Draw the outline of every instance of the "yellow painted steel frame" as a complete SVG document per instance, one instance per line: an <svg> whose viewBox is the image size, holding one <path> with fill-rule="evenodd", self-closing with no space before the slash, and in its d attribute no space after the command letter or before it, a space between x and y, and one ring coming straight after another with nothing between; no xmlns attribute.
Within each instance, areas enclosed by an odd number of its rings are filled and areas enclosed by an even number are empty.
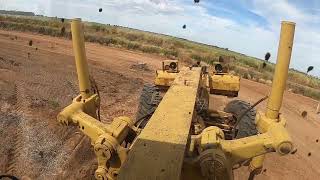
<svg viewBox="0 0 320 180"><path fill-rule="evenodd" d="M254 136L233 140L224 140L223 132L218 127L209 127L204 130L201 135L193 138L193 144L198 144L202 152L208 149L212 149L225 155L227 169L231 168L235 165L244 161L244 160L253 158L250 164L250 170L254 171L262 168L265 153L276 152L280 155L285 155L290 153L293 149L293 144L288 132L285 128L286 121L283 116L279 114L287 77L293 43L295 24L290 22L282 22L278 54L278 58L274 77L274 81L269 99L266 113L258 112L256 118L256 122L258 130L261 134ZM222 179L233 179L232 173L228 174L224 174ZM191 149L195 149L193 146Z"/></svg>
<svg viewBox="0 0 320 180"><path fill-rule="evenodd" d="M215 127L209 127L204 130L201 134L197 140L199 144L201 151L212 149L219 152L220 151L224 153L226 157L226 162L228 162L226 169L232 169L233 166L251 158L258 157L267 153L276 152L281 155L285 155L291 152L293 145L290 137L287 131L284 126L284 119L280 116L280 122L276 122L272 119L268 119L260 112L257 117L257 123L259 127L259 131L263 134L239 139L235 140L224 140L223 137L224 137L223 133L219 128ZM227 175L224 175L224 179L233 179L232 173ZM260 167L260 164L252 165ZM257 168L253 168L253 170Z"/></svg>
<svg viewBox="0 0 320 180"><path fill-rule="evenodd" d="M209 82L210 94L226 95L227 96L234 94L237 95L240 89L240 77L226 73L220 73L218 74L214 74L211 76L209 76Z"/></svg>
<svg viewBox="0 0 320 180"><path fill-rule="evenodd" d="M170 87L175 79L178 73L172 73L160 70L157 70L156 73L156 77L154 83L155 85L160 86Z"/></svg>
<svg viewBox="0 0 320 180"><path fill-rule="evenodd" d="M195 67L191 68L185 67L181 69L172 85L164 96L158 107L141 133L137 138L130 149L127 160L121 168L118 179L128 180L129 179L137 180L162 179L179 180L181 176L181 171L184 159L185 152L187 145L191 125L196 113L194 110L195 104L199 91L201 76L201 67Z"/></svg>
<svg viewBox="0 0 320 180"><path fill-rule="evenodd" d="M58 115L57 118L59 122L65 125L71 125L78 126L81 131L90 138L96 155L98 160L98 168L95 173L96 179L115 179L118 173L119 168L126 158L127 153L127 149L120 146L127 136L128 132L132 130L134 122L127 117L116 117L110 125L106 125L96 119L96 111L100 100L97 94L93 94L91 91L88 67L85 52L84 40L81 19L74 19L71 24L73 44L77 70L80 90L80 95L73 100L72 104L63 109Z"/></svg>
<svg viewBox="0 0 320 180"><path fill-rule="evenodd" d="M76 125L85 134L90 137L98 160L98 168L95 174L97 179L136 179L180 179L181 175L182 164L186 150L187 145L190 151L197 149L201 152L210 151L213 158L222 162L227 170L217 176L226 179L233 179L232 172L232 167L236 164L252 158L251 165L253 171L262 166L265 153L276 152L281 155L285 155L291 152L293 145L285 126L285 119L279 113L282 97L287 76L287 69L289 64L293 40L294 24L287 22L282 23L281 35L278 58L275 74L276 81L274 81L266 113L258 112L256 118L256 123L260 134L253 136L235 140L225 140L222 130L214 126L206 128L200 135L190 137L192 141L188 141L191 123L194 118L194 108L201 84L201 68L185 68L180 72L173 85L166 94L145 128L133 143L128 158L127 153L128 149L124 148L120 145L127 136L130 130L135 130L133 121L126 117L118 117L108 126L97 120L95 114L99 100L98 96L90 91L90 85L87 62L85 57L82 27L79 19L74 19L71 24L79 83L81 94L73 100L72 104L65 108L57 117L58 121L66 125Z"/></svg>

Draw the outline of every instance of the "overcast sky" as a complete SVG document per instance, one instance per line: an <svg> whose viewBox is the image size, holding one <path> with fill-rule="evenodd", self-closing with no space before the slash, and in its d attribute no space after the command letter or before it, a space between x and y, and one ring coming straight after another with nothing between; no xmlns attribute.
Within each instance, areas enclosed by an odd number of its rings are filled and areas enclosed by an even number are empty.
<svg viewBox="0 0 320 180"><path fill-rule="evenodd" d="M108 24L113 24L135 28L154 32L167 34L231 49L242 53L260 58L263 58L267 51L272 53L271 61L275 63L278 43L281 20L293 21L297 23L295 41L291 63L291 67L306 72L308 66L312 65L316 68L309 74L320 76L320 0L211 0L200 0L200 4L194 4L192 0L0 0L0 9L13 10L31 11L42 15L64 17L69 18L80 17L85 20L98 22ZM103 8L103 12L99 13L98 8ZM186 23L186 29L181 28Z"/></svg>

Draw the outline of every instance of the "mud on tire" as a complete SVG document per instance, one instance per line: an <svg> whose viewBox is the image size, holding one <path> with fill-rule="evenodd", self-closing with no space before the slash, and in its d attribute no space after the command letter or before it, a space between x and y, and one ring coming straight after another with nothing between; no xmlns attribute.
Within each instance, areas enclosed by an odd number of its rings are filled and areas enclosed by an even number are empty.
<svg viewBox="0 0 320 180"><path fill-rule="evenodd" d="M255 122L256 111L253 107L246 115L244 115L242 119L238 125L238 130L236 135L236 139L255 135L258 133ZM238 119L240 115L251 107L250 104L244 101L238 100L233 100L227 104L224 110L226 112L231 113Z"/></svg>
<svg viewBox="0 0 320 180"><path fill-rule="evenodd" d="M150 84L146 84L143 88L140 96L138 109L136 117L136 125L140 128L144 128L147 123L153 114L162 99L159 88L158 88L155 86Z"/></svg>

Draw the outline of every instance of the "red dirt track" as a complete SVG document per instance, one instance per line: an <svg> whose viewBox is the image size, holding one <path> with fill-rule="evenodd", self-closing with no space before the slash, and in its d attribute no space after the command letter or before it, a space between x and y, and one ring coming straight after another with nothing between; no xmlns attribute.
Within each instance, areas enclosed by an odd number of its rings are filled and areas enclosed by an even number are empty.
<svg viewBox="0 0 320 180"><path fill-rule="evenodd" d="M77 79L71 41L63 39L24 33L0 31L0 158L0 175L7 173L16 175L20 177L25 176L35 179L94 179L93 174L96 167L96 161L89 140L74 128L67 128L59 125L55 117L59 111L70 103L72 98L76 96L78 92ZM155 69L160 68L162 57L111 48L87 42L86 48L91 73L98 85L101 93L101 118L103 122L110 122L114 117L124 115L134 118L137 107L137 100L144 83L152 83ZM276 153L267 155L265 162L264 172L255 179L262 180L277 180L288 179L292 180L311 179L320 179L320 142L315 142L320 139L320 115L315 114L317 102L309 98L286 92L281 112L287 119L287 127L298 150L296 154L280 157ZM253 103L268 94L270 87L266 85L242 79L241 89L239 98ZM235 171L235 179L248 179L248 174L245 167ZM150 71L136 69L132 69L131 66L140 62L146 63ZM308 111L306 119L301 117L301 111ZM264 110L266 101L257 107ZM220 98L221 102L225 103L230 99ZM28 45L29 40L33 40L33 46Z"/></svg>

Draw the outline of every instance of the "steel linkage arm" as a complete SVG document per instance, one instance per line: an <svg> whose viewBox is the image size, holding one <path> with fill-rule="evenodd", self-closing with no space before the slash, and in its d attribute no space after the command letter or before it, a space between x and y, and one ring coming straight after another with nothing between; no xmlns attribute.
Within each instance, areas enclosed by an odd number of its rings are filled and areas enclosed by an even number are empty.
<svg viewBox="0 0 320 180"><path fill-rule="evenodd" d="M118 117L113 120L111 124L107 125L99 121L95 118L84 112L84 109L89 105L83 102L78 102L74 101L74 102L63 110L58 116L58 121L63 124L68 125L73 125L78 126L81 131L90 138L98 161L98 169L96 170L95 177L98 179L114 179L117 175L119 168L126 158L127 153L127 149L121 146L122 143L128 135L129 131L133 130L133 121L127 117ZM109 165L107 168L107 163Z"/></svg>
<svg viewBox="0 0 320 180"><path fill-rule="evenodd" d="M295 30L295 23L286 21L282 21L281 26L280 39L278 49L277 61L274 74L271 92L269 97L267 106L265 114L260 115L260 119L268 119L267 123L274 122L279 122L279 116L282 103L283 99L284 92L286 87L286 83L288 75L289 66L293 47L294 36ZM254 177L253 176L260 173L263 166L264 157L257 157L252 160L250 165L250 169L251 173L250 176ZM266 121L261 121L257 123L259 132L265 132L266 123L262 123ZM259 117L256 118L259 119Z"/></svg>
<svg viewBox="0 0 320 180"><path fill-rule="evenodd" d="M134 122L130 118L126 117L118 117L114 119L111 124L107 125L97 120L97 119L86 113L86 110L93 109L92 106L94 100L98 96L94 94L84 102L78 101L80 96L73 101L71 105L67 106L62 112L60 112L57 118L59 122L65 125L73 125L78 126L81 131L90 138L96 155L98 160L98 168L96 171L95 175L97 179L114 179L117 175L119 168L126 158L127 149L121 146L122 143L128 135L129 131L133 130ZM107 163L109 165L107 168Z"/></svg>
<svg viewBox="0 0 320 180"><path fill-rule="evenodd" d="M290 153L293 148L293 143L287 131L284 126L285 120L280 115L280 122L272 122L262 114L258 113L257 118L258 124L263 124L265 131L264 133L244 138L233 140L225 140L223 131L220 128L212 126L207 128L199 135L192 137L191 143L193 147L189 147L194 151L196 148L200 154L195 163L199 163L204 175L209 176L214 176L221 179L233 179L233 175L230 171L235 165L240 164L248 160L257 157L261 157L256 160L261 160L262 155L272 152L276 152L280 155L285 155ZM206 161L213 161L213 159L221 164L220 169L215 172L217 174L210 174L213 167L204 166L201 164L206 164ZM217 169L217 163L213 164L215 169Z"/></svg>
<svg viewBox="0 0 320 180"><path fill-rule="evenodd" d="M71 24L73 45L76 63L80 93L73 101L70 105L65 108L58 114L57 118L60 123L68 126L69 125L77 126L82 132L90 138L98 161L98 168L95 173L96 179L115 179L118 173L119 168L126 158L127 154L127 149L121 145L128 135L129 131L134 131L134 123L129 117L118 117L113 119L112 123L107 125L101 122L97 118L97 114L96 112L100 104L100 99L98 94L92 90L90 83L89 74L85 51L84 38L81 21L80 19L74 19Z"/></svg>
<svg viewBox="0 0 320 180"><path fill-rule="evenodd" d="M295 24L291 22L282 22L279 46L278 56L271 93L269 97L266 113L258 112L256 116L256 122L257 128L260 134L254 136L233 140L225 140L224 137L223 131L217 127L207 127L200 135L192 136L189 150L189 154L193 154L196 149L200 154L196 162L199 162L204 175L217 177L217 179L234 179L231 170L235 165L246 161L247 160L251 160L249 168L251 172L250 177L252 177L256 174L260 173L266 153L276 152L280 155L285 155L290 153L293 149L293 144L288 132L285 127L286 121L283 116L279 113L283 98L284 90L285 90L293 43L295 27ZM212 173L212 168L216 169ZM216 161L213 163L209 163L212 161ZM220 163L220 167L216 165ZM218 170L215 168L221 168Z"/></svg>

